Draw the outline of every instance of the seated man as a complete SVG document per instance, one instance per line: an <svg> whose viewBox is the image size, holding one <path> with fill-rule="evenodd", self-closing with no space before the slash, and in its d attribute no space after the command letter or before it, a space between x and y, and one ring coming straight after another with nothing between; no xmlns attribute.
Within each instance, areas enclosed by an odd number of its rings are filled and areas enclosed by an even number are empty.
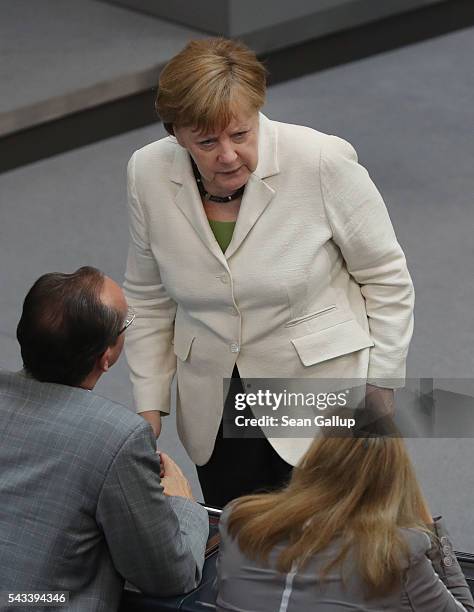
<svg viewBox="0 0 474 612"><path fill-rule="evenodd" d="M189 484L180 470L167 455L162 454L164 476L160 484L160 463L151 426L143 419L120 405L91 393L97 381L119 358L124 342L124 331L133 320L122 291L117 284L94 268L84 267L71 274L47 273L35 283L26 297L17 331L25 371L15 374L0 371L0 589L4 591L69 591L69 603L64 609L83 612L112 611L118 608L125 578L148 594L167 596L189 591L200 581L208 530L208 518L205 509L194 501Z"/></svg>

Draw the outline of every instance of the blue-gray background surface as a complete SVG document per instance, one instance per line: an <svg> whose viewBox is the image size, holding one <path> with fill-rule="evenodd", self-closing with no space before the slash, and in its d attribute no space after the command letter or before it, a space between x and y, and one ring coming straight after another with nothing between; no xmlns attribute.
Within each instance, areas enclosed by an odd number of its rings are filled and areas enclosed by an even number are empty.
<svg viewBox="0 0 474 612"><path fill-rule="evenodd" d="M366 165L383 195L406 255L416 290L415 332L409 357L409 376L432 376L444 378L472 378L474 369L474 238L474 149L473 84L474 32L472 28L276 85L269 92L265 113L273 119L302 124L347 138L357 149L361 163ZM0 366L9 370L20 367L15 329L23 297L35 278L49 270L71 271L84 264L95 265L120 282L123 276L127 247L127 221L125 203L125 168L132 151L164 135L162 127L158 125L135 131L0 175L0 288ZM434 512L445 514L457 548L474 553L474 535L472 513L474 490L474 445L472 439L444 440L409 440L416 467ZM132 398L124 359L98 384L97 391L129 406ZM160 446L176 458L190 478L197 496L201 494L193 467L177 439L173 416L166 419Z"/></svg>

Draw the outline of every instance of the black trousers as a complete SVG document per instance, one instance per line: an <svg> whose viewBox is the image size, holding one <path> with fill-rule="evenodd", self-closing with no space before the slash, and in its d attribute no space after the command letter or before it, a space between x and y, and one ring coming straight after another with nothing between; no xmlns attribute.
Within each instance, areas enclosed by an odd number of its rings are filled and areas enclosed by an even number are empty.
<svg viewBox="0 0 474 612"><path fill-rule="evenodd" d="M208 462L202 466L197 466L197 471L206 504L221 508L234 498L251 493L273 490L285 486L291 477L292 466L284 461L273 448L266 438L231 438L223 436L223 421L221 421L213 452ZM235 414L235 394L242 392L242 385L238 370L234 367L230 388L225 403L223 420L227 418L233 418ZM245 416L253 416L248 406L241 414Z"/></svg>

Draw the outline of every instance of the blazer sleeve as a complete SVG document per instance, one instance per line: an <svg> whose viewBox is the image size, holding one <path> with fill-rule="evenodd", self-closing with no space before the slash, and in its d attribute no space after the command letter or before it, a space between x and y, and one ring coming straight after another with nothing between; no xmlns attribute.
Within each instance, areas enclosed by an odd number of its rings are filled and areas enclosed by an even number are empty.
<svg viewBox="0 0 474 612"><path fill-rule="evenodd" d="M159 267L150 247L149 224L137 193L135 173L136 152L130 160L128 167L128 202L130 235L128 256L125 275L124 290L129 304L136 312L135 322L127 329L125 348L126 355L129 366L135 404L138 412L158 410L164 414L170 413L171 397L171 383L176 370L176 359L172 344L177 304L168 296L161 279Z"/></svg>
<svg viewBox="0 0 474 612"><path fill-rule="evenodd" d="M126 440L116 455L106 475L97 505L96 520L103 533L115 567L124 578L148 594L159 596L169 596L188 592L200 583L208 532L208 520L207 511L194 501L185 498L165 496L159 477L160 470L151 427L143 421Z"/></svg>
<svg viewBox="0 0 474 612"><path fill-rule="evenodd" d="M418 537L424 536L427 542L418 554L414 556L405 575L404 588L407 597L414 612L474 612L474 602L470 590L454 553L453 548L442 519L437 519L434 525L435 537L433 543L428 542L428 535L418 532Z"/></svg>
<svg viewBox="0 0 474 612"><path fill-rule="evenodd" d="M358 164L356 152L350 144L339 138L330 135L321 149L320 170L322 196L334 240L341 252L349 272L358 283L365 301L369 327L374 346L371 350L368 371L368 382L378 386L394 387L403 385L406 368L406 357L413 330L414 291L404 254L397 240L384 202L365 168Z"/></svg>

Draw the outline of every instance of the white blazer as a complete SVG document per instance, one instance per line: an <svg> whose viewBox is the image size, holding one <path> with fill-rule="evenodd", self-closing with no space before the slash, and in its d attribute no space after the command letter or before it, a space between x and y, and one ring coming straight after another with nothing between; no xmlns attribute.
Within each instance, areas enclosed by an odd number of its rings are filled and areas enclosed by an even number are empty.
<svg viewBox="0 0 474 612"><path fill-rule="evenodd" d="M129 304L136 310L137 319L127 332L126 348L137 411L170 411L170 385L177 372L177 425L179 436L191 459L200 466L210 458L223 412L223 377L230 377L235 362L243 378L364 378L381 387L387 379L404 379L407 352L412 333L414 294L403 251L398 243L383 200L348 142L306 127L273 122L260 113L258 166L247 183L231 243L223 254L204 213L187 151L171 136L136 150L129 163L128 174L130 226L130 246L124 286ZM285 460L295 465L309 445L307 439L269 440Z"/></svg>

